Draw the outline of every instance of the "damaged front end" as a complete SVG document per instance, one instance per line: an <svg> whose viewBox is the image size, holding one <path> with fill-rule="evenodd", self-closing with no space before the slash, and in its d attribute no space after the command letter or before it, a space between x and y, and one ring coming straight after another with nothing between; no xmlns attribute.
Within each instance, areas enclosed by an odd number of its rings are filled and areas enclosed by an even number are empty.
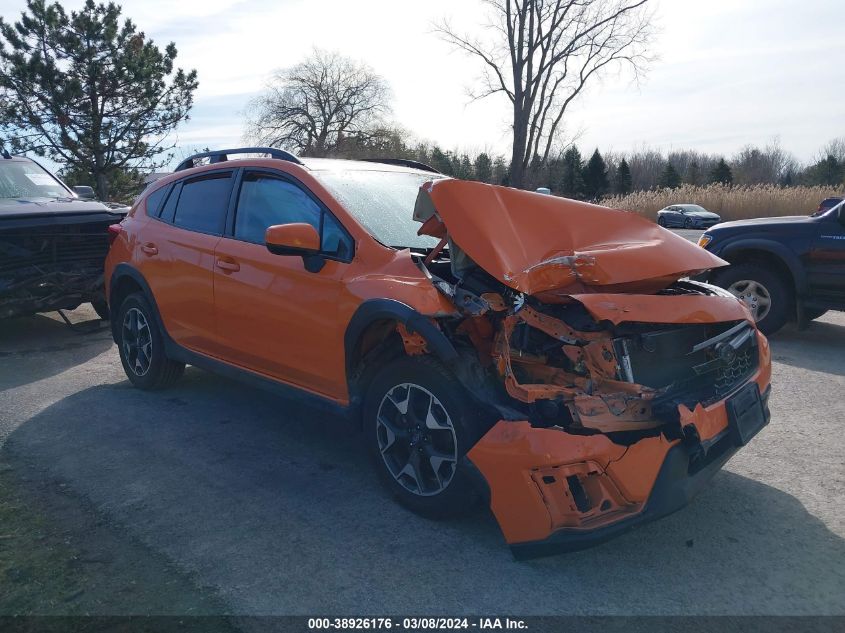
<svg viewBox="0 0 845 633"><path fill-rule="evenodd" d="M415 215L424 224L419 232L441 238L440 246L418 256L418 263L437 288L454 302L460 316L440 319L438 324L461 353L454 371L475 398L494 409L497 421L466 455L489 486L491 508L516 555L526 556L587 547L637 524L682 508L736 450L768 422L770 356L767 342L742 304L720 289L679 277L722 264L717 258L683 257L685 247L666 231L634 221L629 228L627 266L619 258L619 249L584 237L620 233L619 222L545 238L555 249L532 262L530 244L536 252L543 236L519 225L515 208L531 222L536 205L549 206L547 195L536 201L527 193L443 180L421 191ZM496 200L487 199L486 218L474 217L469 224L509 226L510 234L490 249L464 228L465 212L493 189ZM559 229L572 209L585 213L602 208L561 200L563 214L548 218L546 230ZM517 196L518 207L502 197Z"/></svg>
<svg viewBox="0 0 845 633"><path fill-rule="evenodd" d="M0 218L0 319L59 309L73 309L86 301L105 305L103 289L103 265L109 247L108 226L121 220L126 212L103 212L66 216L52 216L15 218Z"/></svg>

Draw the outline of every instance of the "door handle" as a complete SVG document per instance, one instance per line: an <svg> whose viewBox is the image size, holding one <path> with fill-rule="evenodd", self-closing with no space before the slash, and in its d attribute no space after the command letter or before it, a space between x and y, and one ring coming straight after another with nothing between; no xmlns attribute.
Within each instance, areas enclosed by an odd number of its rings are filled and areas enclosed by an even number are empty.
<svg viewBox="0 0 845 633"><path fill-rule="evenodd" d="M228 272L236 272L240 270L240 265L236 262L231 260L218 258L216 261L216 266L221 269Z"/></svg>
<svg viewBox="0 0 845 633"><path fill-rule="evenodd" d="M154 255L158 254L158 250L156 246L152 243L147 243L141 246L142 252L148 255Z"/></svg>

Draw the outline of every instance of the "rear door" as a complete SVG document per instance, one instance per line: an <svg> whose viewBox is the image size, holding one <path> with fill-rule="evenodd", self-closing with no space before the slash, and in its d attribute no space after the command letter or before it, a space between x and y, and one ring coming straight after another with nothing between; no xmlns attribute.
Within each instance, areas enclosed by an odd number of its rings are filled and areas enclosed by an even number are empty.
<svg viewBox="0 0 845 633"><path fill-rule="evenodd" d="M317 197L299 182L279 172L245 168L238 187L239 191L230 226L216 247L214 278L218 333L227 361L335 399L346 397L343 344L345 325L337 317L337 304L343 276L352 257L354 245L349 235ZM301 256L273 255L265 247L264 234L269 226L289 223L310 223L321 234L322 268L308 271Z"/></svg>
<svg viewBox="0 0 845 633"><path fill-rule="evenodd" d="M143 238L139 245L142 273L149 282L167 331L176 342L190 349L213 355L217 354L213 280L214 250L223 232L234 180L234 170L221 170L206 173L177 182L170 190L166 201L145 228Z"/></svg>

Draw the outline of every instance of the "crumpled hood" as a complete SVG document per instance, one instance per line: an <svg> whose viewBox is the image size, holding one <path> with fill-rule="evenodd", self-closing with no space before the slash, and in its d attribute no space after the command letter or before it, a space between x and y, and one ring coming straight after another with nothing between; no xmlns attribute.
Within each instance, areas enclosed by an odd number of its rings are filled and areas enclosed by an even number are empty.
<svg viewBox="0 0 845 633"><path fill-rule="evenodd" d="M585 286L611 286L618 292L620 285L655 281L668 285L681 277L728 264L723 260L637 214L552 196L450 178L424 184L418 196L414 214L416 220L425 222L435 215L442 221L452 241L481 268L511 288L529 294L562 289L579 283ZM437 235L437 228L428 224L420 230L424 233Z"/></svg>

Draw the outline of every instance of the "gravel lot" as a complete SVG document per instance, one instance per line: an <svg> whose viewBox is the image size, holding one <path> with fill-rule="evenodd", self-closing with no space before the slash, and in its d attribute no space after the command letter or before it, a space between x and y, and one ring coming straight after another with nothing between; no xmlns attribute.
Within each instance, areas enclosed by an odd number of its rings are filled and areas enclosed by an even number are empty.
<svg viewBox="0 0 845 633"><path fill-rule="evenodd" d="M95 547L89 529L109 529L111 539L122 539L145 559L161 560L161 574L194 588L172 603L137 601L132 593L85 605L87 613L143 613L149 603L159 612L183 612L194 595L205 613L219 609L232 614L762 614L845 614L845 400L845 314L829 314L801 333L790 327L771 338L774 358L773 422L713 480L712 485L686 509L589 551L515 563L489 513L446 523L429 522L404 511L385 496L369 466L358 435L343 422L258 390L190 368L180 385L166 392L144 393L129 387L106 327L89 334L76 333L50 315L4 322L0 326L0 467L15 475L50 521L73 531L88 551ZM33 482L54 482L73 503L74 520L66 519L68 509L39 493ZM110 561L109 577L133 578L132 559ZM94 316L84 307L71 315L77 322ZM137 582L150 582L148 571Z"/></svg>

